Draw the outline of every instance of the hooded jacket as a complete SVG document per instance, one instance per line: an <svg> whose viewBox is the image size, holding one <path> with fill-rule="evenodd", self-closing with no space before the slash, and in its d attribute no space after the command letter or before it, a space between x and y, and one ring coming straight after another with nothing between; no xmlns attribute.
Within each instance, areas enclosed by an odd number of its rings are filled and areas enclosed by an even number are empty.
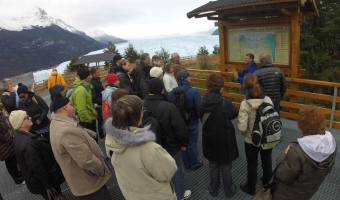
<svg viewBox="0 0 340 200"><path fill-rule="evenodd" d="M118 76L120 83L120 88L125 88L129 90L129 94L132 95L137 95L137 91L132 78L131 77L121 66L117 66L119 67L114 68L114 73Z"/></svg>
<svg viewBox="0 0 340 200"><path fill-rule="evenodd" d="M7 117L8 116L5 116L4 112L1 108L0 113L0 161L3 161L14 156L13 139L14 130L13 129Z"/></svg>
<svg viewBox="0 0 340 200"><path fill-rule="evenodd" d="M192 125L198 125L199 122L198 117L198 103L201 98L201 96L197 89L195 88L189 88L186 92L186 94L187 102L190 108L192 115L191 119L190 120L187 125L189 126ZM190 86L190 83L186 80L179 80L178 83L178 87L176 87L180 90L183 90L186 86ZM168 100L171 102L173 95L173 89L168 95Z"/></svg>
<svg viewBox="0 0 340 200"><path fill-rule="evenodd" d="M177 169L175 161L161 146L154 142L156 138L155 134L146 127L142 129L133 127L129 127L129 130L123 130L115 128L112 124L112 118L108 118L105 123L106 139L105 143L107 150L113 151L111 161L114 167L119 186L125 199L132 200L148 200L153 199L172 200L176 200L176 195L171 183L171 180Z"/></svg>
<svg viewBox="0 0 340 200"><path fill-rule="evenodd" d="M285 200L306 200L311 199L333 167L335 163L336 151L336 141L330 132L326 131L324 135L309 135L298 139L298 143L290 148L287 154L283 153L277 157L276 162L278 164L282 162L284 163L279 166L276 173L277 183L275 192L272 199Z"/></svg>
<svg viewBox="0 0 340 200"><path fill-rule="evenodd" d="M55 84L59 84L64 86L66 90L67 88L64 78L63 77L63 76L56 71L52 71L52 72L49 78L48 79L48 90L54 86Z"/></svg>
<svg viewBox="0 0 340 200"><path fill-rule="evenodd" d="M238 110L233 106L232 102L223 98L221 94L209 92L207 92L199 102L199 113L201 120L205 113L211 113L205 122L202 128L202 139L203 153L204 157L211 161L219 163L229 163L235 160L239 155L234 127L231 120L236 118L238 115Z"/></svg>
<svg viewBox="0 0 340 200"><path fill-rule="evenodd" d="M102 101L106 101L104 100L108 99L109 106L111 107L112 102L112 98L111 96L112 92L119 88L120 87L118 87L114 85L108 85L104 91L102 91Z"/></svg>
<svg viewBox="0 0 340 200"><path fill-rule="evenodd" d="M187 127L185 122L181 115L174 104L166 102L164 106L162 114L158 120L161 128L162 134L165 136L166 140L162 141L162 147L167 150L170 155L174 155L180 151L181 147L188 146L189 140ZM147 95L143 101L143 106L145 107L146 111L143 116L144 118L148 116L147 112L148 113L156 113L159 105L162 101L166 101L166 96L158 94L160 95Z"/></svg>
<svg viewBox="0 0 340 200"><path fill-rule="evenodd" d="M262 96L258 98L253 98L248 95L247 98L242 101L240 107L238 118L238 125L237 125L239 130L244 136L244 141L247 143L252 144L251 136L255 121L257 109L263 102L264 95L260 95ZM272 104L273 105L272 101L270 99L270 104Z"/></svg>
<svg viewBox="0 0 340 200"><path fill-rule="evenodd" d="M79 121L85 123L91 123L92 121L97 119L97 113L93 105L91 92L93 87L91 84L79 79L80 78L76 78L73 85L75 89L70 98L70 100L74 103L74 107L78 113Z"/></svg>
<svg viewBox="0 0 340 200"><path fill-rule="evenodd" d="M278 104L285 94L286 90L286 79L284 74L281 69L273 66L274 65L269 64L267 65L263 65L257 70L254 73L257 77L263 93L268 96L270 97L274 104Z"/></svg>
<svg viewBox="0 0 340 200"><path fill-rule="evenodd" d="M110 172L106 165L100 149L97 144L84 128L80 126L77 122L55 113L52 117L52 121L50 129L50 137L52 149L56 160L58 162L72 193L76 196L82 196L91 194L97 191L104 186L111 176Z"/></svg>
<svg viewBox="0 0 340 200"><path fill-rule="evenodd" d="M49 108L45 101L38 95L32 92L28 91L28 96L27 101L23 102L24 101L20 101L19 105L18 110L22 110L26 111L28 115L32 118L32 122L33 124L31 128L32 130L37 131L46 127L50 124L50 121L47 115L49 111ZM35 120L39 120L42 124L37 124Z"/></svg>

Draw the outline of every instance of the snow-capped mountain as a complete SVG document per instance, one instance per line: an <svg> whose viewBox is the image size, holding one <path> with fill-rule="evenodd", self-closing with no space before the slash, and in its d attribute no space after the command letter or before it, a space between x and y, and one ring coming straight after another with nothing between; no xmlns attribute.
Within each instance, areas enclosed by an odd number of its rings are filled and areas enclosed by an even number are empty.
<svg viewBox="0 0 340 200"><path fill-rule="evenodd" d="M115 44L127 42L127 40L110 35L106 34L104 31L97 29L95 30L94 30L92 34L93 38L99 42L106 44L108 44L108 42L111 42Z"/></svg>
<svg viewBox="0 0 340 200"><path fill-rule="evenodd" d="M59 63L70 59L74 56L82 55L92 51L104 48L106 45L97 41L84 33L84 32L77 30L71 26L59 19L55 19L47 14L43 9L37 7L26 12L20 12L21 17L15 16L10 16L0 19L0 71L4 71L7 73L1 73L0 78L7 76L12 76L39 69L51 67Z"/></svg>
<svg viewBox="0 0 340 200"><path fill-rule="evenodd" d="M63 21L59 19L55 19L50 16L42 9L38 7L34 8L36 9L29 10L23 13L22 12L20 17L14 17L0 20L0 29L5 29L11 31L21 31L25 29L31 29L35 27L39 27L41 28L53 25L56 25L63 29L77 34L78 30L67 24Z"/></svg>

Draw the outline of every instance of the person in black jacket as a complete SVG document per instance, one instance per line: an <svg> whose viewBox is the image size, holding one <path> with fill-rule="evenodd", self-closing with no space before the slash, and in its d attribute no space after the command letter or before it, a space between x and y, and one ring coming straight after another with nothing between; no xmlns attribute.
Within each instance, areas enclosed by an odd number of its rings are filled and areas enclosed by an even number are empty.
<svg viewBox="0 0 340 200"><path fill-rule="evenodd" d="M62 173L60 168L55 159L53 154L50 142L46 139L36 134L32 134L30 131L31 127L33 124L30 117L26 112L21 110L17 110L12 112L9 117L10 122L15 130L13 142L14 150L15 155L22 174L27 186L28 190L33 194L38 194L43 195L44 199L48 200L47 190L54 188L60 195L62 194L60 186L65 180Z"/></svg>
<svg viewBox="0 0 340 200"><path fill-rule="evenodd" d="M123 57L119 54L115 54L117 55L114 55L111 63L111 67L109 73L113 73L115 69L116 68L120 65L118 65L119 62L122 58Z"/></svg>
<svg viewBox="0 0 340 200"><path fill-rule="evenodd" d="M143 116L144 119L151 115L156 117L159 122L161 129L161 133L156 133L157 142L173 157L176 162L177 170L172 180L174 184L176 193L177 199L187 199L191 194L191 190L185 190L184 177L183 161L182 156L182 151L186 150L188 145L189 141L188 133L186 124L184 120L174 104L167 102L166 96L163 94L164 88L163 81L157 78L149 80L148 85L149 95L146 96L143 102L143 105L146 110ZM163 107L158 106L162 103ZM156 115L161 117L157 118Z"/></svg>
<svg viewBox="0 0 340 200"><path fill-rule="evenodd" d="M138 96L142 98L142 95L140 90L139 89L141 84L141 80L146 76L147 71L151 71L149 70L145 71L144 67L153 67L151 66L150 65L151 61L150 57L148 53L142 53L140 59L140 63L136 65L136 67L132 70L131 75L134 81L134 85L138 92Z"/></svg>
<svg viewBox="0 0 340 200"><path fill-rule="evenodd" d="M99 67L95 66L96 67L92 67L90 71L92 75L91 84L93 85L92 90L92 101L94 105L98 115L97 117L97 121L98 125L97 126L100 139L103 139L105 136L103 130L103 126L102 107L101 109L102 103L102 91L104 91L104 88L100 79L100 71Z"/></svg>
<svg viewBox="0 0 340 200"><path fill-rule="evenodd" d="M1 97L1 101L4 107L8 114L10 114L12 111L17 109L19 104L19 98L14 88L13 89L12 81L10 78L6 78L2 81L3 87L3 93Z"/></svg>
<svg viewBox="0 0 340 200"><path fill-rule="evenodd" d="M236 192L236 186L232 180L232 162L239 156L234 127L231 120L236 118L238 115L238 111L229 100L223 98L222 94L224 82L223 78L219 75L215 74L210 74L207 78L206 83L208 91L203 97L198 104L199 112L199 116L202 122L202 138L203 154L209 161L209 167L210 179L209 192L212 197L217 197L220 184L220 170L222 175L223 185L226 197L230 198L234 196Z"/></svg>
<svg viewBox="0 0 340 200"><path fill-rule="evenodd" d="M32 126L32 130L34 131L38 134L42 134L43 136L49 140L49 129L50 121L47 115L49 111L49 108L45 101L38 95L37 96L34 92L28 91L28 87L24 85L20 84L19 85L17 92L19 96L20 100L18 110L22 110L26 111L28 115L32 118L33 125Z"/></svg>
<svg viewBox="0 0 340 200"><path fill-rule="evenodd" d="M128 60L127 60L124 59L119 61L119 66L115 68L114 67L114 72L118 77L120 82L119 86L121 87L119 88L125 88L129 90L129 94L132 95L137 95L137 91L134 85L133 79L132 78L128 72L129 72L130 68L130 64Z"/></svg>
<svg viewBox="0 0 340 200"><path fill-rule="evenodd" d="M276 67L273 66L271 56L268 54L261 54L260 57L261 68L260 68L253 73L257 76L262 91L264 95L270 97L273 102L274 106L274 108L279 114L280 112L280 101L283 97L285 95L286 89L286 79L284 74L280 68Z"/></svg>

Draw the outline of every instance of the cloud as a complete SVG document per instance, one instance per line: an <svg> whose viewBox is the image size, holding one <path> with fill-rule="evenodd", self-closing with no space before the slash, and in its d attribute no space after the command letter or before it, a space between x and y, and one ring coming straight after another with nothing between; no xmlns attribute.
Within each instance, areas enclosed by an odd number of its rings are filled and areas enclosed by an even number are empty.
<svg viewBox="0 0 340 200"><path fill-rule="evenodd" d="M174 0L170 1L166 0L84 0L80 1L66 0L31 0L27 1L21 0L0 0L0 20L4 17L19 17L28 9L32 9L35 5L45 10L47 14L54 18L58 18L77 29L85 32L90 35L93 35L94 31L99 29L111 35L128 39L133 38L157 37L171 35L182 35L193 34L201 32L213 31L216 27L214 27L214 21L210 21L205 18L201 19L188 19L186 14L192 10L208 2L208 0Z"/></svg>

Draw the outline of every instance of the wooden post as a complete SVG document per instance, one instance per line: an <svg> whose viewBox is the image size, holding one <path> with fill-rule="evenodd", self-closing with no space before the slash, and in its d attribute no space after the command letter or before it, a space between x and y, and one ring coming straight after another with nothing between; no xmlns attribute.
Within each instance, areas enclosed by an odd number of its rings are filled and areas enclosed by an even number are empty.
<svg viewBox="0 0 340 200"><path fill-rule="evenodd" d="M219 21L218 24L219 32L220 50L220 67L219 67L221 72L225 72L227 71L226 67L226 63L228 58L228 52L227 48L228 46L226 42L228 38L228 36L225 28L222 21ZM229 82L229 77L226 75L222 75L224 82ZM229 87L223 87L223 92L228 93L229 93Z"/></svg>
<svg viewBox="0 0 340 200"><path fill-rule="evenodd" d="M292 11L291 22L291 56L290 54L291 60L291 77L293 78L297 78L298 76L299 57L300 47L300 19L301 15L300 12L300 8L297 8L293 13ZM290 85L290 89L293 90L297 91L298 89L298 83L295 83L291 82ZM297 97L291 95L290 98L290 102L292 103L296 103L297 101ZM296 113L296 109L289 108L289 112L292 113Z"/></svg>

